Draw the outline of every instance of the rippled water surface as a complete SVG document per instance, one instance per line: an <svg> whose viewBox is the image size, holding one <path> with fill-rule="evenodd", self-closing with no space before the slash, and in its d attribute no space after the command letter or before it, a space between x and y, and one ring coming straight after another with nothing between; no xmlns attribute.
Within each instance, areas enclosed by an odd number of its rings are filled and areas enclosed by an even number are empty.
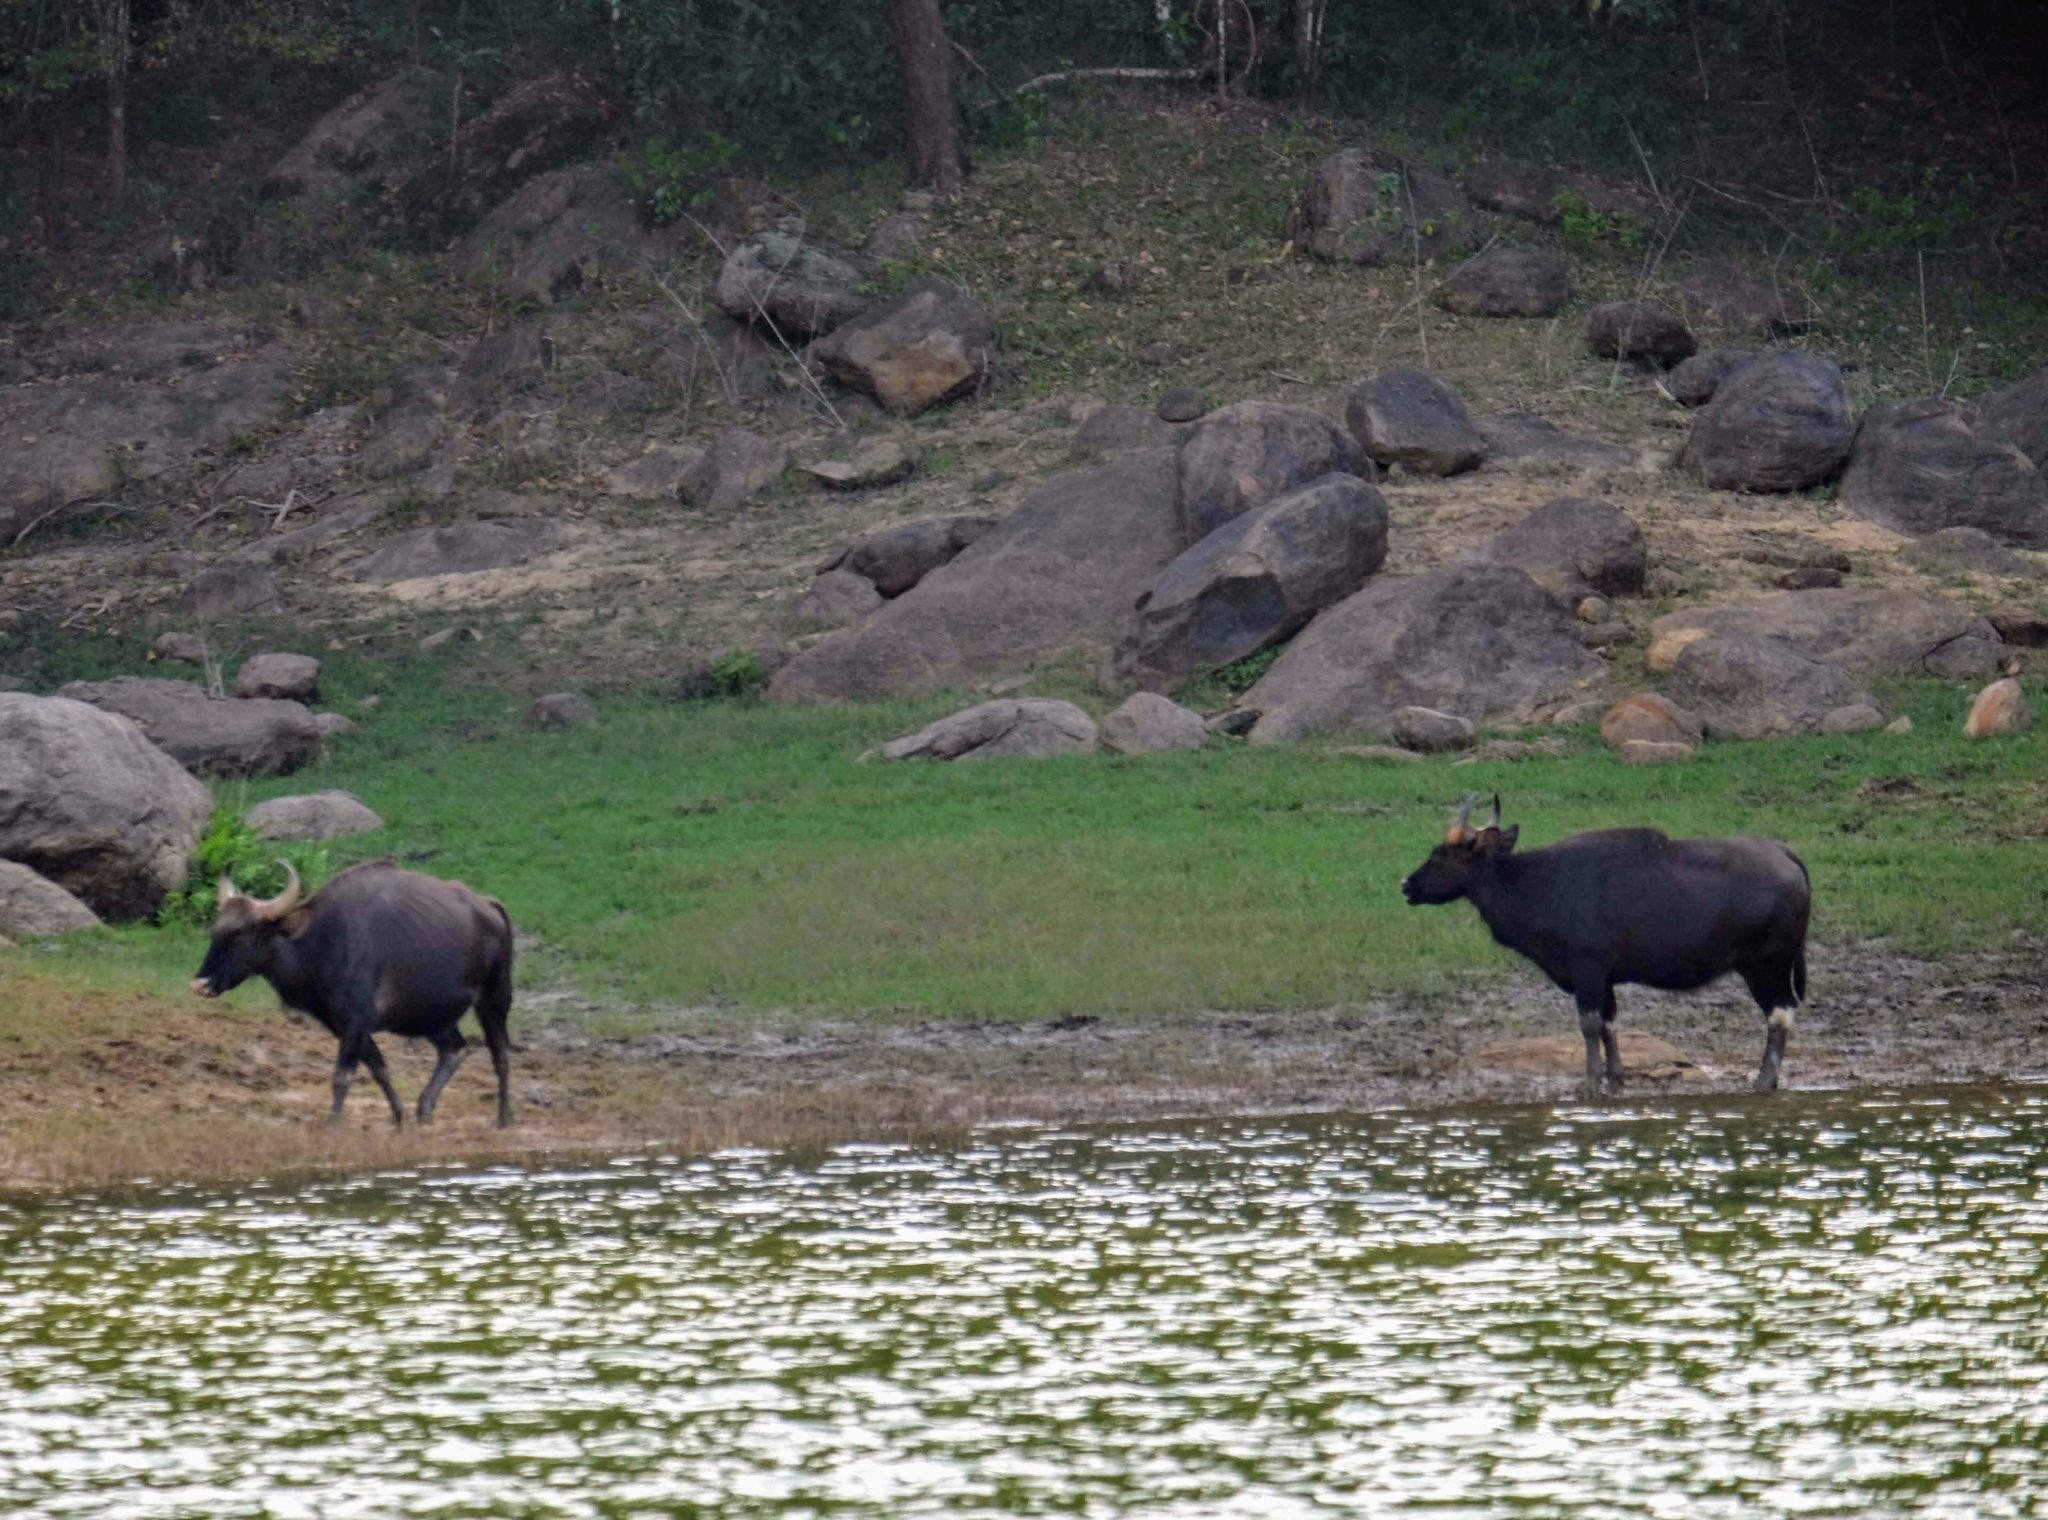
<svg viewBox="0 0 2048 1520"><path fill-rule="evenodd" d="M1679 1110L1322 1120L1010 1137L958 1151L854 1146L805 1164L754 1153L561 1171L483 1171L0 1204L0 1515L121 1517L794 1515L1467 1516L2048 1515L2048 1096L2011 1093L1730 1103Z"/></svg>

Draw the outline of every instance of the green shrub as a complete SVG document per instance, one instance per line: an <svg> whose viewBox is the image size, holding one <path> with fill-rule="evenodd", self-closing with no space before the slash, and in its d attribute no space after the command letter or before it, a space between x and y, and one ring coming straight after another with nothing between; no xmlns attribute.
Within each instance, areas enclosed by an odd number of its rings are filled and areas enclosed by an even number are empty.
<svg viewBox="0 0 2048 1520"><path fill-rule="evenodd" d="M220 876L228 875L240 891L255 897L273 896L282 891L287 879L281 862L288 860L308 892L325 879L332 869L330 851L313 844L287 844L257 837L244 815L231 807L218 806L192 852L186 885L169 896L158 916L161 924L207 928L214 922Z"/></svg>

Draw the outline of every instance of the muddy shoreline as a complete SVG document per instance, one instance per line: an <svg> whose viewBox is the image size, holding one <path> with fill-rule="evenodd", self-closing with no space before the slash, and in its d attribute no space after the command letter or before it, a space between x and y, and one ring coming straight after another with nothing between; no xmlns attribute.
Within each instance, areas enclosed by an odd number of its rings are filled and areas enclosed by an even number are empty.
<svg viewBox="0 0 2048 1520"><path fill-rule="evenodd" d="M804 1151L847 1140L946 1140L989 1126L1212 1118L1243 1114L1581 1101L1582 1049L1567 1000L1549 987L1518 978L1431 1003L1389 1001L1336 1011L1201 1013L1161 1019L882 1023L722 1020L698 1014L640 1015L645 1032L613 1037L586 1032L592 1007L543 1000L514 1024L516 1129L493 1128L488 1064L480 1059L457 1076L431 1129L394 1129L373 1085L361 1082L338 1129L325 1126L331 1044L322 1031L275 1013L230 1015L132 996L82 993L75 1038L30 1049L0 1038L0 1191L261 1175L655 1150L679 1154L738 1144ZM2048 952L2028 950L1927 963L1870 951L1830 958L1793 1036L1778 1102L1797 1103L1800 1091L2048 1080ZM1624 991L1621 1046L1631 1081L1622 1101L1747 1091L1762 1045L1762 1022L1737 982L1686 997ZM400 1093L410 1102L431 1066L430 1050L388 1049Z"/></svg>

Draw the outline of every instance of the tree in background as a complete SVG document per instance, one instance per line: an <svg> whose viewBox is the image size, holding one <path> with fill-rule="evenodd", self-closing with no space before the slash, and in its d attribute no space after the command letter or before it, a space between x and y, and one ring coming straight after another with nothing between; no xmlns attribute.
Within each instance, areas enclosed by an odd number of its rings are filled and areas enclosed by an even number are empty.
<svg viewBox="0 0 2048 1520"><path fill-rule="evenodd" d="M891 22L903 81L906 112L906 152L910 182L949 198L959 193L965 178L952 96L950 47L936 0L891 0Z"/></svg>

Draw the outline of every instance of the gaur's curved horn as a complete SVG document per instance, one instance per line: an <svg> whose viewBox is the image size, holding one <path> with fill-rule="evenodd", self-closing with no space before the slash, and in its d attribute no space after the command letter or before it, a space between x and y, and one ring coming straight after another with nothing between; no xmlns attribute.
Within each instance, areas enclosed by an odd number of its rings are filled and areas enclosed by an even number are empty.
<svg viewBox="0 0 2048 1520"><path fill-rule="evenodd" d="M288 876L285 891L275 898L254 902L255 915L260 919L270 921L280 920L291 912L298 904L303 894L299 876L288 861L277 860Z"/></svg>
<svg viewBox="0 0 2048 1520"><path fill-rule="evenodd" d="M1461 843L1469 834L1469 816L1477 801L1476 796L1468 796L1460 806L1446 834L1446 843Z"/></svg>
<svg viewBox="0 0 2048 1520"><path fill-rule="evenodd" d="M1491 820L1488 827L1497 830L1501 827L1502 811L1501 800L1499 794L1495 793L1492 800L1492 811Z"/></svg>
<svg viewBox="0 0 2048 1520"><path fill-rule="evenodd" d="M227 872L223 871L218 878L217 887L217 903L224 906L231 898L241 895Z"/></svg>

